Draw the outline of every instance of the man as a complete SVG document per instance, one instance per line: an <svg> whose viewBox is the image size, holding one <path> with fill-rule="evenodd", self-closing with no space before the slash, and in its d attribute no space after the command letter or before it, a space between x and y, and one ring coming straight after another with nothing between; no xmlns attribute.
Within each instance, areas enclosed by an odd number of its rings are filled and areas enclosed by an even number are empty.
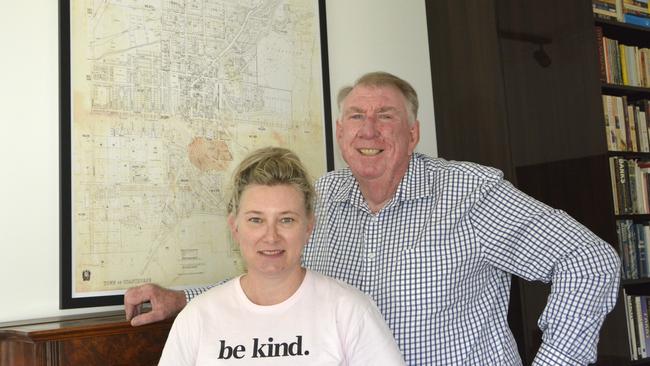
<svg viewBox="0 0 650 366"><path fill-rule="evenodd" d="M521 365L516 345L507 323L511 274L527 279L553 283L551 296L538 324L544 333L542 345L536 356L534 365L583 365L595 361L598 333L605 316L615 305L618 287L619 259L611 247L562 211L555 210L525 195L503 179L500 171L475 164L434 159L413 152L419 140L418 102L416 93L408 83L392 75L380 72L363 75L353 87L342 89L338 98L340 114L336 124L336 139L349 168L328 173L318 181L317 225L303 256L307 268L347 281L373 297L392 330L408 365ZM184 295L149 286L126 292L125 303L128 318L133 315L137 304L150 299L153 309L150 320L173 315L185 302Z"/></svg>

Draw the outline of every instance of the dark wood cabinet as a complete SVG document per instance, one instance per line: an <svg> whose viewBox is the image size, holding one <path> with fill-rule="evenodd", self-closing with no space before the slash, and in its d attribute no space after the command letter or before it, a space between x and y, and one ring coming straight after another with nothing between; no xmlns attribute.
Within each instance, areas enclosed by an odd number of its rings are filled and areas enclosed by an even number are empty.
<svg viewBox="0 0 650 366"><path fill-rule="evenodd" d="M501 169L507 179L523 191L543 202L567 212L613 246L618 246L608 159L611 155L607 148L601 95L606 90L600 79L600 69L594 19L590 0L485 0L427 0L426 4L438 151L441 157L454 160L469 160ZM514 279L509 318L524 364L531 364L541 342L537 321L543 310L550 289L548 285ZM623 300L621 296L615 308L605 321L598 346L598 365L650 365L650 360L631 362ZM628 291L649 294L647 283L623 284ZM645 37L628 31L627 36L634 40ZM636 88L623 88L625 94ZM635 44L648 46L645 40Z"/></svg>
<svg viewBox="0 0 650 366"><path fill-rule="evenodd" d="M126 321L123 311L70 317L62 317L7 323L0 323L0 366L77 366L110 365L149 366L157 364L173 320L166 321L140 327L133 327Z"/></svg>

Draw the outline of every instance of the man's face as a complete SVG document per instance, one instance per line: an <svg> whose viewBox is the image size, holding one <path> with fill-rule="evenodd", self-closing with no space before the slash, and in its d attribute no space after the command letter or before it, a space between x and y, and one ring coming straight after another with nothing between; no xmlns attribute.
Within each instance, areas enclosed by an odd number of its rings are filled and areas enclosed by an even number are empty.
<svg viewBox="0 0 650 366"><path fill-rule="evenodd" d="M280 277L293 273L300 268L302 250L308 239L313 227L313 219L306 211L304 195L295 187L290 185L276 185L272 186L258 185L252 185L245 188L241 197L238 214L229 216L228 220L232 235L239 245L250 275L269 277Z"/></svg>
<svg viewBox="0 0 650 366"><path fill-rule="evenodd" d="M383 179L387 182L401 179L408 166L409 160L419 140L419 122L415 121L409 125L405 98L398 89L389 86L379 87L357 86L348 95L343 102L341 115L336 126L336 133L337 141L343 157L356 177L361 180Z"/></svg>

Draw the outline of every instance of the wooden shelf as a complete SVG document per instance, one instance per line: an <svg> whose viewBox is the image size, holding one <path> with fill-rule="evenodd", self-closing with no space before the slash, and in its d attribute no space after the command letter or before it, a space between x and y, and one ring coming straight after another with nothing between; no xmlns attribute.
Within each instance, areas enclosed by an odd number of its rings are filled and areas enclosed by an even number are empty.
<svg viewBox="0 0 650 366"><path fill-rule="evenodd" d="M618 96L627 96L633 100L644 98L650 98L650 88L634 86L605 83L602 83L601 87L603 94Z"/></svg>

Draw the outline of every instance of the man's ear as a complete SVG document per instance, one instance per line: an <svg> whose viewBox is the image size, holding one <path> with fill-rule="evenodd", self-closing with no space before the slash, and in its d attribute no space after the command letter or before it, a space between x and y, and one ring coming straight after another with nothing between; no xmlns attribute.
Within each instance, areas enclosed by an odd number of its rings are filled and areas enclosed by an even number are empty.
<svg viewBox="0 0 650 366"><path fill-rule="evenodd" d="M412 154L416 147L420 139L420 136L419 121L417 120L416 119L410 127L410 131L411 139L409 149L410 155Z"/></svg>

